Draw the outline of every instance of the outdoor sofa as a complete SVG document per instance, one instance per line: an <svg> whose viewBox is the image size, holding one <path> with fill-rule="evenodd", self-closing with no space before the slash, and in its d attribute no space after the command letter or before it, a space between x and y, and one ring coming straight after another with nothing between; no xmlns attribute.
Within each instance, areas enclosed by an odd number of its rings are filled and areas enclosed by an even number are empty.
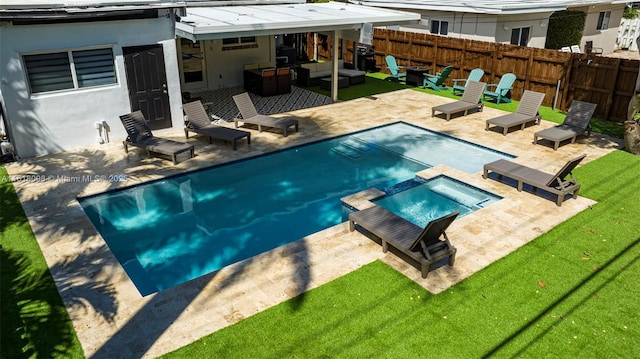
<svg viewBox="0 0 640 359"><path fill-rule="evenodd" d="M330 77L332 75L333 63L331 60L326 62L316 62L301 64L297 71L297 84L301 86L319 86L322 78ZM361 84L365 82L366 71L345 68L343 59L338 61L338 76L349 78L349 85Z"/></svg>

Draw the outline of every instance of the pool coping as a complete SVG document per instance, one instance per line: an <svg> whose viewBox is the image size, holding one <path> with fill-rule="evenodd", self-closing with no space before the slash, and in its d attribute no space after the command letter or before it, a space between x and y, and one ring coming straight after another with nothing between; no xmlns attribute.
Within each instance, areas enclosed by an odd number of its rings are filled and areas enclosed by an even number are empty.
<svg viewBox="0 0 640 359"><path fill-rule="evenodd" d="M596 202L583 197L566 201L558 208L554 202L491 179L484 180L479 173L469 174L443 166L435 166L418 174L426 177L444 174L502 196L502 200L455 221L447 232L458 253L455 266L433 269L426 280L421 280L419 271L390 254L383 254L379 245L357 232L349 232L346 222L189 282L146 297L141 297L80 207L76 197L122 187L131 183L100 181L81 183L54 181L39 183L25 181L13 182L20 200L68 311L86 356L95 358L132 357L152 358L183 346L201 337L291 298L294 311L301 294L378 259L390 265L433 293L441 292L516 249ZM360 99L288 113L300 120L300 131L283 138L280 134L252 131L252 146L240 146L236 152L217 144L209 145L194 138L197 157L175 165L159 159L147 159L145 154L133 151L126 155L119 143L113 142L100 146L30 159L6 166L10 176L41 174L56 176L63 167L66 175L87 174L93 176L125 174L128 182L139 183L236 159L242 159L308 142L396 121L400 118L409 123L519 155L516 161L550 172L581 153L588 153L585 163L622 147L621 141L597 134L554 151L549 147L531 144L532 132L554 125L547 122L505 135L485 130L484 119L501 115L502 111L485 107L484 111L448 121L430 115L430 107L453 100L410 90L404 90L374 96L378 100ZM183 140L181 129L156 133L164 137Z"/></svg>

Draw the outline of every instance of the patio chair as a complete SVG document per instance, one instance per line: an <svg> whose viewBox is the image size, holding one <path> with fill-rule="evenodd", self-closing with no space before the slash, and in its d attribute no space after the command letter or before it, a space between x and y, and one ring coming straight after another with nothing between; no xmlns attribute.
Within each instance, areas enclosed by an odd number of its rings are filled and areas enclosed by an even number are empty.
<svg viewBox="0 0 640 359"><path fill-rule="evenodd" d="M238 95L234 95L233 99L239 111L239 115L234 120L236 129L240 120L245 124L257 125L259 131L262 132L262 126L266 127L277 128L283 130L283 136L288 136L288 127L294 127L296 132L298 131L298 120L286 118L279 118L258 114L252 101L247 92Z"/></svg>
<svg viewBox="0 0 640 359"><path fill-rule="evenodd" d="M186 152L190 152L190 158L194 156L194 146L190 144L157 137L153 135L141 111L138 110L129 114L119 116L128 136L123 142L123 146L126 153L128 153L128 146L133 146L145 149L150 158L152 152L170 157L175 165L177 162L177 156L182 153Z"/></svg>
<svg viewBox="0 0 640 359"><path fill-rule="evenodd" d="M577 53L581 54L582 52L579 45L572 45L570 48L572 53Z"/></svg>
<svg viewBox="0 0 640 359"><path fill-rule="evenodd" d="M499 102L508 103L512 101L507 97L516 79L516 75L512 73L508 73L502 76L498 84L488 84L483 94L483 101L488 97L496 101L496 105L497 104L501 103ZM490 88L495 88L494 90L490 90Z"/></svg>
<svg viewBox="0 0 640 359"><path fill-rule="evenodd" d="M424 75L423 84L423 88L429 87L436 91L441 91L441 88L448 89L450 88L444 84L453 69L453 66L446 66L442 71L437 73L433 75L426 73L422 74Z"/></svg>
<svg viewBox="0 0 640 359"><path fill-rule="evenodd" d="M484 71L480 68L474 68L469 74L467 79L453 79L452 94L457 95L456 91L462 93L465 91L467 83L473 81L480 82L484 75Z"/></svg>
<svg viewBox="0 0 640 359"><path fill-rule="evenodd" d="M237 141L246 137L248 146L251 142L251 136L250 132L234 129L212 124L212 123L201 101L194 101L183 105L183 110L185 114L185 129L184 127L185 136L188 140L189 132L200 134L209 137L209 144L211 144L213 139L215 139L230 142L235 151L237 147Z"/></svg>
<svg viewBox="0 0 640 359"><path fill-rule="evenodd" d="M467 85L467 87L460 100L436 106L432 107L432 117L434 117L436 112L441 112L446 115L446 120L449 121L452 113L458 113L464 111L463 117L467 115L469 110L476 108L481 112L484 106L481 100L481 97L486 84L481 82L470 81Z"/></svg>
<svg viewBox="0 0 640 359"><path fill-rule="evenodd" d="M525 90L521 99L515 112L509 114L486 120L486 126L485 130L489 130L490 126L501 127L503 130L503 135L507 134L510 127L521 125L521 130L524 130L526 124L532 122L538 125L540 124L541 117L538 111L546 94L528 90Z"/></svg>
<svg viewBox="0 0 640 359"><path fill-rule="evenodd" d="M554 142L554 150L557 150L561 142L566 140L571 139L571 143L575 143L577 136L585 133L590 137L591 129L589 123L594 113L597 106L596 104L575 100L573 100L562 124L543 130L536 132L532 143L537 144L539 138Z"/></svg>
<svg viewBox="0 0 640 359"><path fill-rule="evenodd" d="M424 229L405 219L400 217L380 206L374 206L363 210L351 213L349 217L350 231L354 231L357 225L381 240L383 252L387 252L391 246L404 254L399 257L421 270L421 278L426 278L432 264L436 263L443 259L448 257L448 264L453 267L455 259L456 248L452 246L445 232L459 214L459 210L429 222Z"/></svg>
<svg viewBox="0 0 640 359"><path fill-rule="evenodd" d="M396 61L395 57L391 55L387 55L385 58L386 63L389 70L391 74L392 79L399 81L403 78L406 78L406 72L401 72L400 70L406 68L403 66L399 66Z"/></svg>
<svg viewBox="0 0 640 359"><path fill-rule="evenodd" d="M499 180L503 175L517 181L517 190L522 191L524 184L532 185L534 194L537 188L551 193L557 195L556 206L561 206L567 194L571 194L574 199L577 198L580 187L571 173L586 156L586 153L580 156L569 161L555 174L550 174L524 165L518 164L508 160L501 159L484 165L483 179L488 178L489 172L493 172L497 174ZM565 178L569 175L569 179Z"/></svg>

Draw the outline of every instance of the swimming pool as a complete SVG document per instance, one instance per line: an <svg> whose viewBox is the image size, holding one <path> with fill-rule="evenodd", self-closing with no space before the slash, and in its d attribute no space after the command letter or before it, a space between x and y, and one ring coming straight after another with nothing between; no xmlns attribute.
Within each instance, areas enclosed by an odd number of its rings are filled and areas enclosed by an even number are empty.
<svg viewBox="0 0 640 359"><path fill-rule="evenodd" d="M421 227L425 227L430 221L460 209L460 218L474 211L485 207L501 199L501 197L444 175L440 175L426 180L417 177L399 184L388 189L385 196L372 201L377 205L383 207L397 215L406 219Z"/></svg>
<svg viewBox="0 0 640 359"><path fill-rule="evenodd" d="M441 163L472 173L480 172L484 163L511 156L398 121L393 124L256 157L122 189L78 199L84 210L142 295L153 293L176 285L343 222L341 197L373 187L383 189L414 177L416 172ZM447 151L436 151L436 147L444 146Z"/></svg>

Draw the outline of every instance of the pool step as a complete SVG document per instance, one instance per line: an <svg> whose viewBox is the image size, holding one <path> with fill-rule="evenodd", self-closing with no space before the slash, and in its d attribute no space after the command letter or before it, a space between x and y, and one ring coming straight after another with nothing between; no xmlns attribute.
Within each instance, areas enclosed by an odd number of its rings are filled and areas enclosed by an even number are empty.
<svg viewBox="0 0 640 359"><path fill-rule="evenodd" d="M370 144L366 142L353 137L351 137L346 140L341 142L341 144L361 151L366 152L370 151L372 149Z"/></svg>
<svg viewBox="0 0 640 359"><path fill-rule="evenodd" d="M357 149L341 143L337 146L331 148L332 151L342 156L352 159L357 159L363 156L363 152Z"/></svg>

